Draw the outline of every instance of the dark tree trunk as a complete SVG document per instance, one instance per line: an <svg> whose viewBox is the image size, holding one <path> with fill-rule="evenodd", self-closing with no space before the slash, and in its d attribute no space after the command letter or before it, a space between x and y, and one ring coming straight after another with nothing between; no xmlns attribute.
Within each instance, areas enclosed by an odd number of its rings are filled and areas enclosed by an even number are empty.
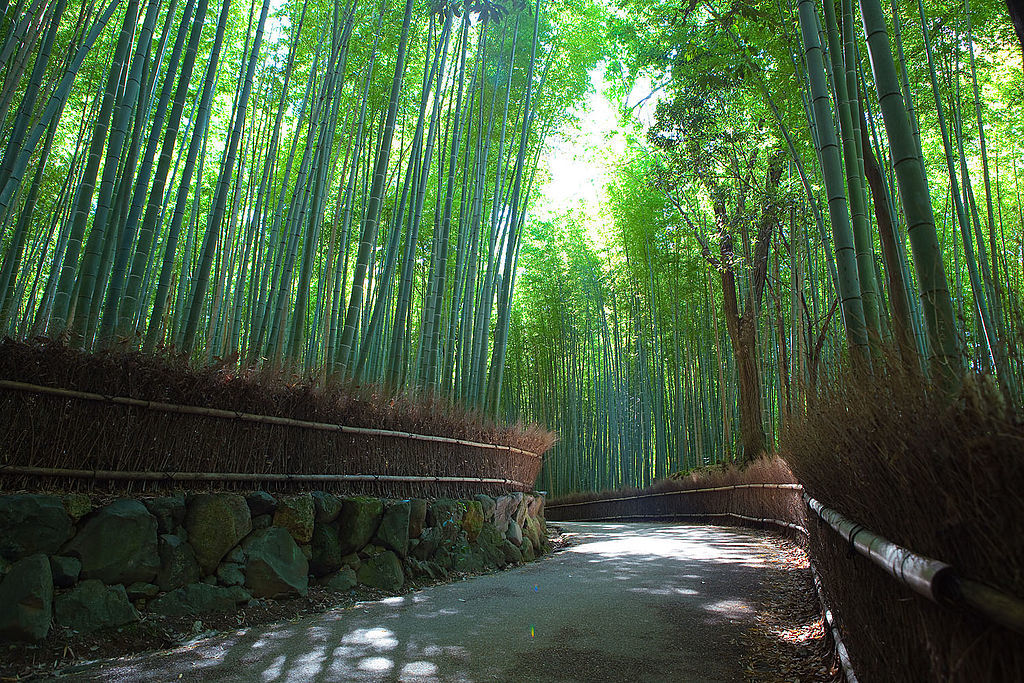
<svg viewBox="0 0 1024 683"><path fill-rule="evenodd" d="M1010 18L1021 46L1022 58L1024 58L1024 0L1006 0L1008 12Z"/></svg>
<svg viewBox="0 0 1024 683"><path fill-rule="evenodd" d="M911 368L917 361L917 351L913 339L909 304L906 294L906 288L889 206L880 171L872 149L865 124L862 128L865 174L871 192L886 269L886 274L892 317L893 332L902 361L907 368Z"/></svg>
<svg viewBox="0 0 1024 683"><path fill-rule="evenodd" d="M757 365L757 323L756 306L740 314L737 298L735 278L732 265L734 259L732 234L724 233L720 243L722 261L720 270L723 290L724 312L728 330L731 340L738 378L741 440L744 461L752 461L766 451L766 438L761 413L761 380Z"/></svg>

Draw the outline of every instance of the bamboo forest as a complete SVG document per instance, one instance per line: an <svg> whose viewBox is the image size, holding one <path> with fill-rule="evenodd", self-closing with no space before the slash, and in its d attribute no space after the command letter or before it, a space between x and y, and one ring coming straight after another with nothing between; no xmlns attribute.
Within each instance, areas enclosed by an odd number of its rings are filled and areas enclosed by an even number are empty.
<svg viewBox="0 0 1024 683"><path fill-rule="evenodd" d="M347 570L354 585L379 588L384 555L393 556L398 587L556 552L539 567L587 547L588 521L756 526L802 559L800 579L764 579L777 595L807 595L825 648L813 656L779 635L751 649L745 680L884 680L1019 680L1024 674L1024 551L1017 526L1024 521L1024 8L1020 0L71 0L0 0L0 437L0 601L12 604L37 540L16 540L52 494L71 519L49 550L44 652L20 651L1 675L39 675L42 659L66 660L72 596L95 577L125 593L136 616L192 585L242 591L254 601L336 584ZM146 497L160 558L189 542L202 571L180 585L158 573L112 577L89 567L88 530L117 505L102 491L142 497L183 488L181 514L164 518ZM635 672L614 656L606 666L458 670L427 660L439 680L740 680L714 668ZM200 523L203 496L237 498L249 524L208 561ZM286 536L303 588L263 588L252 565L270 531ZM337 653L334 680L414 679L390 653L383 670ZM97 669L81 680L162 680L178 672L170 669ZM877 621L856 586L894 605L915 590L926 597ZM374 528L349 547L345 532L373 498L379 507ZM440 541L449 498L470 500L455 534ZM396 543L385 529L402 504L412 507L407 540ZM0 604L0 641L25 627ZM283 509L308 499L308 534ZM65 554L81 566L81 580L57 578ZM797 665L756 659L782 647ZM908 558L926 573L928 587L902 569ZM937 611L965 603L954 625ZM67 500L95 497L78 517ZM905 585L867 571L874 561Z"/></svg>

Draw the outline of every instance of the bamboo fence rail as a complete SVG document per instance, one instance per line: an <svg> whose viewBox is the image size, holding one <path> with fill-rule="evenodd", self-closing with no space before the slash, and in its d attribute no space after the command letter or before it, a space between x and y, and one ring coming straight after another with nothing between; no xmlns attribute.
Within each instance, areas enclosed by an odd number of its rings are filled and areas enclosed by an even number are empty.
<svg viewBox="0 0 1024 683"><path fill-rule="evenodd" d="M96 393L42 386L7 380L0 380L0 389L49 395L60 397L101 402L161 412L191 415L264 424L302 428L353 435L400 438L409 440L438 443L514 453L540 459L541 456L536 453L515 447L453 438L374 428L359 427L256 414L197 406L186 406L125 397L107 396Z"/></svg>
<svg viewBox="0 0 1024 683"><path fill-rule="evenodd" d="M510 479L475 477L384 475L362 474L297 474L251 473L148 472L49 468L11 465L0 467L0 472L15 475L65 477L69 478L122 481L201 482L310 482L369 482L392 483L467 483L496 484L529 488L525 483Z"/></svg>
<svg viewBox="0 0 1024 683"><path fill-rule="evenodd" d="M850 547L873 562L916 593L941 604L964 606L994 622L1024 636L1024 600L977 581L959 575L955 568L944 562L915 553L876 534L805 494L803 496L809 507L837 533L850 543Z"/></svg>
<svg viewBox="0 0 1024 683"><path fill-rule="evenodd" d="M570 507L602 503L614 502L680 495L743 489L787 489L803 491L802 485L795 483L746 483L696 489L692 489L636 495L616 498L605 498L579 502L548 505L546 509Z"/></svg>

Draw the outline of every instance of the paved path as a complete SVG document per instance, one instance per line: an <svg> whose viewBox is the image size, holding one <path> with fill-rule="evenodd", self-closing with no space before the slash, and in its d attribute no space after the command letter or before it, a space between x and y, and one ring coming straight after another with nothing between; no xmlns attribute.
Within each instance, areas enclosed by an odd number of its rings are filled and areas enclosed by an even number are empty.
<svg viewBox="0 0 1024 683"><path fill-rule="evenodd" d="M577 544L540 561L516 569L431 588L403 596L332 611L289 624L257 627L222 635L167 652L114 662L75 677L80 680L153 681L193 680L291 682L297 681L407 680L484 681L743 681L741 634L756 616L758 586L768 572L783 571L770 565L772 538L757 532L719 527L654 524L558 523L577 537Z"/></svg>

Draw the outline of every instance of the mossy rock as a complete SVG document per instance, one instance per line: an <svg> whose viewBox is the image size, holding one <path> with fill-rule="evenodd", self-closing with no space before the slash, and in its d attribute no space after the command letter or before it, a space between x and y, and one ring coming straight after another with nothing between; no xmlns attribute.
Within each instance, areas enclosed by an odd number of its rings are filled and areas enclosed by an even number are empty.
<svg viewBox="0 0 1024 683"><path fill-rule="evenodd" d="M541 544L542 532L539 523L536 518L527 516L524 521L523 528L523 536L529 539L534 549L537 550L541 548Z"/></svg>
<svg viewBox="0 0 1024 683"><path fill-rule="evenodd" d="M505 540L501 547L505 560L507 564L519 564L523 562L523 554L520 547L507 540Z"/></svg>
<svg viewBox="0 0 1024 683"><path fill-rule="evenodd" d="M185 521L185 525L192 547L204 575L212 574L227 552L245 538L252 528L252 521L249 507L242 496L230 493L197 494L188 500Z"/></svg>
<svg viewBox="0 0 1024 683"><path fill-rule="evenodd" d="M485 559L488 566L496 566L503 567L507 563L502 548L505 539L499 531L489 522L483 524L481 531L476 540L476 544Z"/></svg>
<svg viewBox="0 0 1024 683"><path fill-rule="evenodd" d="M452 549L453 567L456 571L468 573L477 573L483 571L485 567L485 559L482 553L477 548L470 545L467 540L460 538L456 543Z"/></svg>
<svg viewBox="0 0 1024 683"><path fill-rule="evenodd" d="M401 501L389 505L383 516L375 537L374 542L395 552L400 558L404 558L408 553L409 539L409 524L411 512L411 501Z"/></svg>
<svg viewBox="0 0 1024 683"><path fill-rule="evenodd" d="M268 529L256 531L246 538L242 545L247 557L247 563L245 569L245 585L256 597L279 598L306 594L308 587L308 563L301 550L287 531L279 527L272 527Z"/></svg>
<svg viewBox="0 0 1024 683"><path fill-rule="evenodd" d="M139 619L138 613L130 602L126 591L123 585L108 586L99 580L93 579L83 581L72 590L57 597L55 601L54 610L56 621L64 626L83 633L109 627L119 626Z"/></svg>
<svg viewBox="0 0 1024 683"><path fill-rule="evenodd" d="M344 567L339 570L319 580L318 583L330 590L337 592L347 592L356 586L358 582L357 576L355 571L349 567Z"/></svg>
<svg viewBox="0 0 1024 683"><path fill-rule="evenodd" d="M482 509L485 522L489 522L494 520L496 505L495 499L485 494L478 494L473 498L481 504Z"/></svg>
<svg viewBox="0 0 1024 683"><path fill-rule="evenodd" d="M61 499L55 496L30 494L0 495L0 556L12 562L37 553L54 554L72 535L74 531L71 520Z"/></svg>
<svg viewBox="0 0 1024 683"><path fill-rule="evenodd" d="M423 531L418 540L419 541L412 551L412 556L419 560L428 560L433 557L445 539L442 529L438 527L429 527Z"/></svg>
<svg viewBox="0 0 1024 683"><path fill-rule="evenodd" d="M404 582L404 575L399 557L390 551L385 551L372 556L360 566L356 576L360 584L390 592L396 592L400 590Z"/></svg>
<svg viewBox="0 0 1024 683"><path fill-rule="evenodd" d="M531 541L528 537L524 536L522 545L520 549L522 553L523 561L528 562L533 561L538 558Z"/></svg>
<svg viewBox="0 0 1024 683"><path fill-rule="evenodd" d="M163 534L173 533L176 528L182 525L185 515L185 498L183 494L175 496L167 496L141 500L150 513L157 519L158 533Z"/></svg>
<svg viewBox="0 0 1024 683"><path fill-rule="evenodd" d="M311 494L283 497L279 502L273 518L273 526L280 527L286 529L295 541L300 544L309 543L312 538L314 527L314 503Z"/></svg>
<svg viewBox="0 0 1024 683"><path fill-rule="evenodd" d="M148 608L154 613L170 617L190 615L194 616L212 612L225 612L234 611L238 605L249 601L252 597L250 593L238 586L228 587L215 586L202 583L194 583L170 592L151 602Z"/></svg>
<svg viewBox="0 0 1024 683"><path fill-rule="evenodd" d="M334 522L342 511L342 503L341 499L333 494L322 491L314 491L311 495L313 500L315 512L315 520L317 524L328 524Z"/></svg>
<svg viewBox="0 0 1024 683"><path fill-rule="evenodd" d="M322 523L317 523L314 528L311 544L311 555L309 566L311 573L315 576L324 576L336 571L344 565L338 531L336 524Z"/></svg>
<svg viewBox="0 0 1024 683"><path fill-rule="evenodd" d="M89 496L83 493L66 493L61 496L64 508L72 521L76 522L91 512L93 508L92 502Z"/></svg>
<svg viewBox="0 0 1024 683"><path fill-rule="evenodd" d="M250 510L251 517L255 517L263 515L273 515L277 507L277 501L270 493L263 491L255 491L245 496L245 500Z"/></svg>
<svg viewBox="0 0 1024 683"><path fill-rule="evenodd" d="M0 638L29 641L40 640L46 636L50 628L53 585L49 561L46 555L40 553L24 558L12 566L0 585Z"/></svg>
<svg viewBox="0 0 1024 683"><path fill-rule="evenodd" d="M410 514L408 535L411 540L419 537L426 525L426 519L428 507L428 502L424 499L418 498L414 498L409 500L410 506Z"/></svg>
<svg viewBox="0 0 1024 683"><path fill-rule="evenodd" d="M157 520L139 500L121 499L107 505L91 516L82 524L77 534L63 549L62 554L78 558L81 562L80 578L85 579L98 579L108 585L121 584L128 585L135 582L151 582L156 576L160 567L157 543Z"/></svg>
<svg viewBox="0 0 1024 683"><path fill-rule="evenodd" d="M157 585L164 591L170 591L198 581L201 573L199 565L191 545L176 535L170 534L164 534L159 537L158 550L160 565L156 578Z"/></svg>
<svg viewBox="0 0 1024 683"><path fill-rule="evenodd" d="M368 497L353 497L342 500L342 510L338 520L338 531L341 555L345 555L361 550L371 541L379 526L383 513L383 504L380 499Z"/></svg>
<svg viewBox="0 0 1024 683"><path fill-rule="evenodd" d="M475 541L483 526L484 522L484 514L482 504L476 500L465 502L465 509L461 523L462 527L470 541Z"/></svg>

